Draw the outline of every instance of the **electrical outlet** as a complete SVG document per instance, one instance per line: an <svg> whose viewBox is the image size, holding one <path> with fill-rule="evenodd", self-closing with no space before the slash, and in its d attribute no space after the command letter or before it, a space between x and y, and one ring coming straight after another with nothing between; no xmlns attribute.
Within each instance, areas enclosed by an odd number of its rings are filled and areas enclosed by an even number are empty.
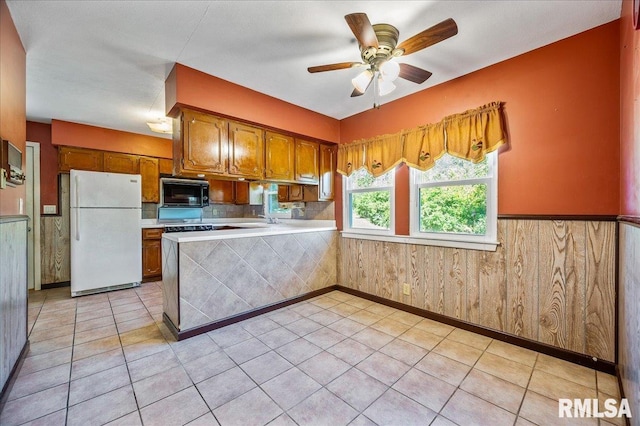
<svg viewBox="0 0 640 426"><path fill-rule="evenodd" d="M406 295L410 295L410 285L408 283L404 283L403 286L403 294Z"/></svg>
<svg viewBox="0 0 640 426"><path fill-rule="evenodd" d="M43 210L44 214L56 214L57 208L57 206L55 205L44 205L43 208L44 206Z"/></svg>

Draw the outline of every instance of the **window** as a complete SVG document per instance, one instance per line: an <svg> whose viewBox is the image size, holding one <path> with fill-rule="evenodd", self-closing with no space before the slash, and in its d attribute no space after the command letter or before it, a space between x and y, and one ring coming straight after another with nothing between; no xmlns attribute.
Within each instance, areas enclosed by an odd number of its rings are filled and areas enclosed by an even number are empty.
<svg viewBox="0 0 640 426"><path fill-rule="evenodd" d="M375 178L364 168L354 172L347 178L343 179L344 185L345 202L344 211L345 216L344 220L345 228L361 233L384 234L394 234L394 183L395 169L383 175Z"/></svg>
<svg viewBox="0 0 640 426"><path fill-rule="evenodd" d="M442 241L492 244L496 244L497 210L497 168L496 153L491 153L481 162L476 164L446 154L436 162L434 167L424 172L411 168L411 218L411 237ZM474 247L462 244L445 244L470 248Z"/></svg>

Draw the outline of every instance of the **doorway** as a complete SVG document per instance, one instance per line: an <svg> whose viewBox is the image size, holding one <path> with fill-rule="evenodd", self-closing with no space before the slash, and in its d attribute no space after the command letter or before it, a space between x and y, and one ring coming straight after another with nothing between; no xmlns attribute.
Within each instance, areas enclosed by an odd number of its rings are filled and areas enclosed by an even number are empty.
<svg viewBox="0 0 640 426"><path fill-rule="evenodd" d="M27 246L28 250L28 267L27 274L29 290L41 290L41 263L40 238L40 143L28 142L26 144L26 213L29 217Z"/></svg>

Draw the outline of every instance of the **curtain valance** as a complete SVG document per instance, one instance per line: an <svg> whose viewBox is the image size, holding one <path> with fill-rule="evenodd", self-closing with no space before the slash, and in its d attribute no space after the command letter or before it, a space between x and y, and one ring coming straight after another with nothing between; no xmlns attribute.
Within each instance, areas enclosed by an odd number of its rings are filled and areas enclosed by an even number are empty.
<svg viewBox="0 0 640 426"><path fill-rule="evenodd" d="M501 102L494 102L478 108L446 117L438 123L426 125L392 134L384 135L358 141L340 146L338 150L338 173L348 176L363 166L375 177L382 175L403 161L409 166L424 171L432 167L439 158L445 153L474 162L481 162L486 154L495 150L506 142L506 135L503 130Z"/></svg>

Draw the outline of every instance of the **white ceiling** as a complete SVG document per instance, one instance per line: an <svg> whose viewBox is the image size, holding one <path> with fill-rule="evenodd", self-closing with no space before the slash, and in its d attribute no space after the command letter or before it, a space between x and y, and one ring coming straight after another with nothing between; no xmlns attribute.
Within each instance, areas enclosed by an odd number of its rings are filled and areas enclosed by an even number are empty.
<svg viewBox="0 0 640 426"><path fill-rule="evenodd" d="M421 86L399 78L395 92L381 99L382 103L391 101L619 18L622 0L566 1L562 0L472 1L46 1L7 0L8 6L27 53L27 116L29 120L44 122L57 119L152 135L145 122L164 114L164 80L176 62L334 118L341 119L371 108L373 101L371 89L362 97L350 98L351 79L361 71L356 68L313 74L306 72L309 66L360 60L358 46L343 17L348 13L365 12L372 23L388 23L399 28L401 41L447 18L454 18L460 31L456 36L399 60L432 71L434 75Z"/></svg>

